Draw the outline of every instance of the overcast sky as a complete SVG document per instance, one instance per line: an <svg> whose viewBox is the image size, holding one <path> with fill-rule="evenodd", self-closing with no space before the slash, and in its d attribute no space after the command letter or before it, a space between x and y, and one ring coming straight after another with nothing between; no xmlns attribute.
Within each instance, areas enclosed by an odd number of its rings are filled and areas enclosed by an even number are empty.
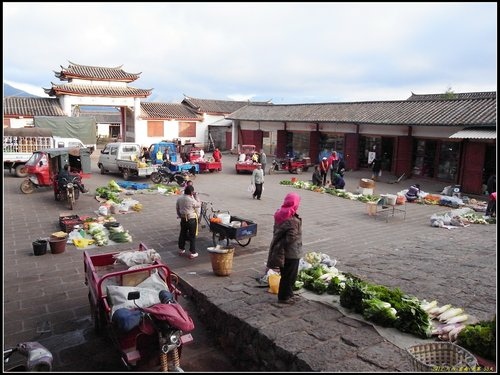
<svg viewBox="0 0 500 375"><path fill-rule="evenodd" d="M121 68L127 73L141 73L139 78L128 86L153 90L147 101L164 102L181 102L185 95L205 99L271 101L275 104L385 100L406 100L412 92L417 94L453 92L496 91L497 73L497 2L467 3L214 3L15 3L3 2L3 74L4 82L35 95L46 96L41 88L51 88L51 82L60 84L54 73L71 62L84 65Z"/></svg>

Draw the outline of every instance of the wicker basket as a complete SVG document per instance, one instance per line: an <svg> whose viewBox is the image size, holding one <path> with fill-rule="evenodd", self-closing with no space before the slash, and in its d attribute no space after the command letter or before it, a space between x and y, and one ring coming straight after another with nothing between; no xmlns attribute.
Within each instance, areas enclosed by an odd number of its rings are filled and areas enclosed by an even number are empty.
<svg viewBox="0 0 500 375"><path fill-rule="evenodd" d="M450 342L434 342L430 343L417 345L411 347L406 350L410 357L412 370L419 372L437 372L450 371L454 372L465 371L473 371L478 365L476 358L467 350L457 345Z"/></svg>
<svg viewBox="0 0 500 375"><path fill-rule="evenodd" d="M231 274L232 268L232 264L234 252L234 248L229 248L227 253L218 253L210 252L210 256L213 270L214 274L218 276L227 276Z"/></svg>

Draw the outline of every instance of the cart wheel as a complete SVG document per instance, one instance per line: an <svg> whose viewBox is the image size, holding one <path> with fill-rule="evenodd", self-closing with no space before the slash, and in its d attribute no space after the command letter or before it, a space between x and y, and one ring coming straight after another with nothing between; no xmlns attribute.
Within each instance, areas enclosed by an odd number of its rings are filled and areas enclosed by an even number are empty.
<svg viewBox="0 0 500 375"><path fill-rule="evenodd" d="M20 186L20 190L25 194L29 194L33 193L35 189L35 185L33 184L31 180L27 179L23 181Z"/></svg>
<svg viewBox="0 0 500 375"><path fill-rule="evenodd" d="M239 245L243 247L247 246L250 242L251 241L251 237L249 238L240 240L236 240Z"/></svg>
<svg viewBox="0 0 500 375"><path fill-rule="evenodd" d="M301 174L302 172L302 167L301 169L300 167L296 169L295 173L297 174Z"/></svg>
<svg viewBox="0 0 500 375"><path fill-rule="evenodd" d="M213 232L213 243L214 247L217 247L218 245L222 247L229 247L229 238L226 238L223 234L219 233Z"/></svg>

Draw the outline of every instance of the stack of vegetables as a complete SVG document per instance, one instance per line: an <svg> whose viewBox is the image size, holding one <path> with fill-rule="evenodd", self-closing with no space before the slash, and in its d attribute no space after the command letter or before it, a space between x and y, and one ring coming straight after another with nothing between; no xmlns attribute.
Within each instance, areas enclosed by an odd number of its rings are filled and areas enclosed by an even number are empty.
<svg viewBox="0 0 500 375"><path fill-rule="evenodd" d="M316 252L307 252L301 260L301 265L296 284L295 289L305 288L318 294L340 295L340 305L362 315L365 319L382 326L395 328L403 332L415 335L422 338L428 338L435 336L440 340L453 342L487 359L495 359L496 347L496 320L485 321L474 324L466 324L471 319L462 308L454 307L450 304L438 306L437 301L428 302L406 294L398 288L392 288L367 282L350 273L343 273L334 267L336 261L331 261L328 255Z"/></svg>
<svg viewBox="0 0 500 375"><path fill-rule="evenodd" d="M120 225L116 227L111 226L108 228L109 234L109 239L115 242L120 243L132 242L132 237L129 233L127 229L127 231Z"/></svg>
<svg viewBox="0 0 500 375"><path fill-rule="evenodd" d="M100 198L106 199L118 204L122 202L124 200L119 197L120 193L122 190L118 184L113 180L110 180L107 186L99 187L96 188L96 195Z"/></svg>

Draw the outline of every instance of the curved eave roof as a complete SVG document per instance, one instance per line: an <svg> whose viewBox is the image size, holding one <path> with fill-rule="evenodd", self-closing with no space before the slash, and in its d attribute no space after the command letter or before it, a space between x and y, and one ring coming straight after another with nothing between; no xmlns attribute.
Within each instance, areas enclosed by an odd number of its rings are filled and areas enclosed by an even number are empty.
<svg viewBox="0 0 500 375"><path fill-rule="evenodd" d="M61 72L54 72L56 77L63 81L67 81L75 78L79 79L111 81L132 82L138 79L141 73L128 73L122 70L122 66L111 68L105 67L89 66L77 64L70 62L70 64L67 68L61 67Z"/></svg>
<svg viewBox="0 0 500 375"><path fill-rule="evenodd" d="M145 98L151 95L152 89L140 89L129 87L109 87L86 85L81 85L67 84L59 85L52 83L52 88L46 89L43 90L50 96L66 95L79 96L90 96L113 97L140 97Z"/></svg>
<svg viewBox="0 0 500 375"><path fill-rule="evenodd" d="M182 104L178 103L170 103L148 102L141 102L141 118L147 120L172 120L195 121L202 121L203 117L197 114L189 108Z"/></svg>
<svg viewBox="0 0 500 375"><path fill-rule="evenodd" d="M398 101L366 102L305 104L287 105L260 105L250 104L230 114L227 118L240 121L305 122L320 123L325 122L397 125L459 126L464 125L496 125L496 97L479 99Z"/></svg>

